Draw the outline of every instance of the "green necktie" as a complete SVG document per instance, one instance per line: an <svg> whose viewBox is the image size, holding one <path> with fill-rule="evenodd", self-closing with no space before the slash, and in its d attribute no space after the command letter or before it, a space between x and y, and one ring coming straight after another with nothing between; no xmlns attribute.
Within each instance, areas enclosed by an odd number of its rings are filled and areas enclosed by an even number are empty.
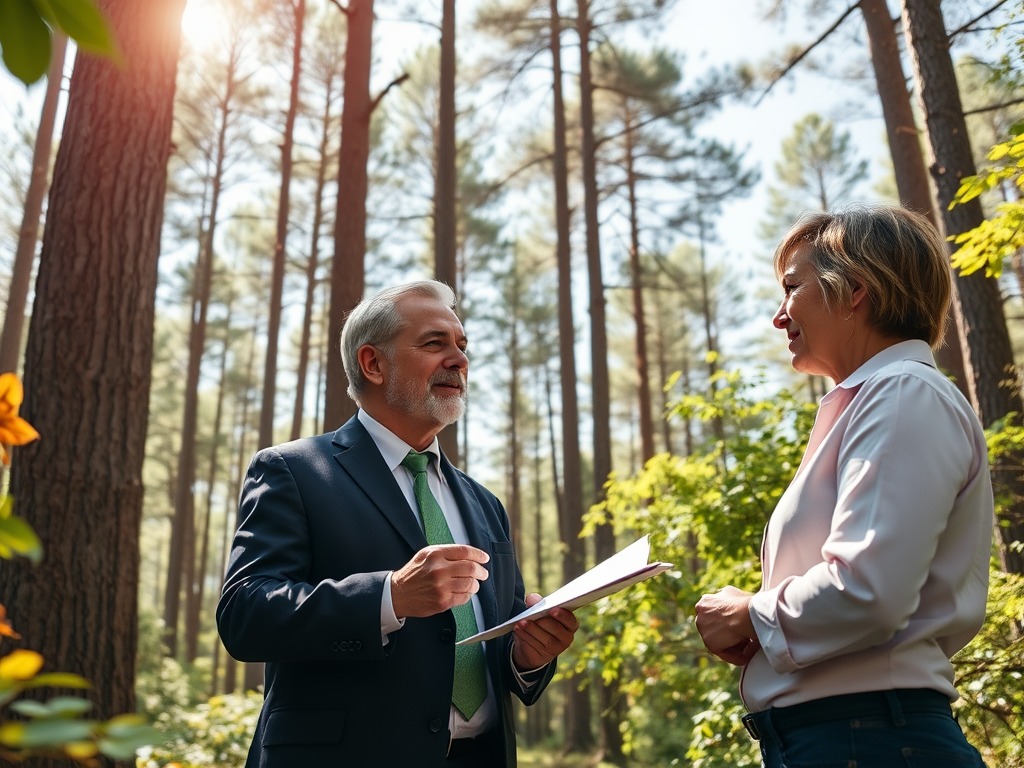
<svg viewBox="0 0 1024 768"><path fill-rule="evenodd" d="M468 721L487 697L486 669L482 645L478 643L455 647L455 664L452 702ZM434 545L455 543L441 508L429 488L426 469L429 459L429 454L411 451L401 463L414 475L414 492L420 511L428 544ZM457 628L457 641L478 633L478 628L471 602L452 608Z"/></svg>

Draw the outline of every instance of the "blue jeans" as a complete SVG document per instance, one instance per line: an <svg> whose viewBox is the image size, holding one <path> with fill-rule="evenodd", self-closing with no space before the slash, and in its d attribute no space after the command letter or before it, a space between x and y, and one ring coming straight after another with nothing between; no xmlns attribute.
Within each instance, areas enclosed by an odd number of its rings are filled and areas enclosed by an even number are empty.
<svg viewBox="0 0 1024 768"><path fill-rule="evenodd" d="M832 697L791 707L773 709L751 715L748 729L758 737L764 768L985 768L980 753L969 744L949 711L948 702L942 694L929 691L890 691ZM927 694L935 694L934 703ZM859 706L863 714L855 711Z"/></svg>

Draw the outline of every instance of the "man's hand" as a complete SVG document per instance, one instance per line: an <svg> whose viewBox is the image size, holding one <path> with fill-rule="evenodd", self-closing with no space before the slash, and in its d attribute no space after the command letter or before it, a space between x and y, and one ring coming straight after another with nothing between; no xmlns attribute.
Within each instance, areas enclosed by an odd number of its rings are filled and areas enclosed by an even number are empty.
<svg viewBox="0 0 1024 768"><path fill-rule="evenodd" d="M728 585L717 593L703 595L696 605L696 626L707 649L716 656L734 665L745 666L761 648L748 611L752 594Z"/></svg>
<svg viewBox="0 0 1024 768"><path fill-rule="evenodd" d="M562 608L555 608L545 617L535 620L522 620L515 625L512 658L518 669L524 671L535 669L546 665L569 647L579 626L578 621L572 612ZM541 600L540 594L531 593L524 598L528 608Z"/></svg>
<svg viewBox="0 0 1024 768"><path fill-rule="evenodd" d="M489 554L479 549L466 545L449 544L429 546L417 552L409 562L391 575L392 604L397 618L432 616L459 605L466 604L479 589L479 582L488 578L488 572L481 564L489 562Z"/></svg>

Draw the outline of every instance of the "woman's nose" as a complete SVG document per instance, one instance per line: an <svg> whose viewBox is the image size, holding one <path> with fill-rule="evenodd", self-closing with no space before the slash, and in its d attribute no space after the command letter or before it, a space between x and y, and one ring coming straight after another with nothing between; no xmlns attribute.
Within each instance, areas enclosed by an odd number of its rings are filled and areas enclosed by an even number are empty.
<svg viewBox="0 0 1024 768"><path fill-rule="evenodd" d="M779 329L784 329L786 324L788 321L788 316L785 310L785 301L779 307L773 318L773 325Z"/></svg>

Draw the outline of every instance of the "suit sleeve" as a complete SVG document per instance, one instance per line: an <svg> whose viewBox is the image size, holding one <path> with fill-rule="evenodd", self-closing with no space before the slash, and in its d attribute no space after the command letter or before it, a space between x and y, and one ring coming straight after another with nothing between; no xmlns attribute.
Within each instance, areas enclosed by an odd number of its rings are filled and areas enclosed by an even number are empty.
<svg viewBox="0 0 1024 768"><path fill-rule="evenodd" d="M240 499L238 529L234 538L217 613L218 628L226 649L236 659L249 662L329 661L356 661L381 658L388 652L380 637L380 605L387 571L353 574L343 579L309 583L312 551L309 523L300 492L286 460L273 448L258 452L248 469Z"/></svg>

